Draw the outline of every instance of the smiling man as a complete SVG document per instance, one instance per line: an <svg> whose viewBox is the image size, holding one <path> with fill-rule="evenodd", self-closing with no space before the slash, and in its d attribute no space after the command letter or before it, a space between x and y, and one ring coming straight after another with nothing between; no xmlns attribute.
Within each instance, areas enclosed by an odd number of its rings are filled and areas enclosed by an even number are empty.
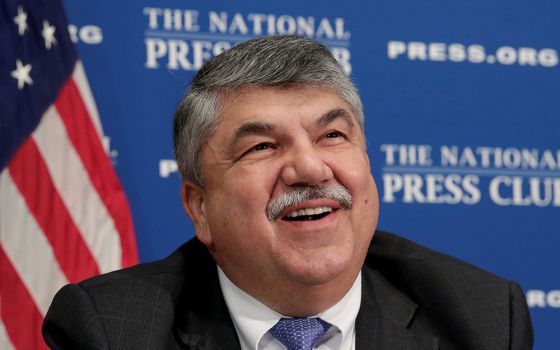
<svg viewBox="0 0 560 350"><path fill-rule="evenodd" d="M380 204L366 149L362 106L356 89L326 47L314 41L294 36L280 36L246 41L207 62L196 75L189 90L176 112L174 126L175 153L183 182L182 193L183 206L195 225L196 237L164 260L116 272L64 287L55 298L43 324L46 342L55 349L236 349L250 350L299 349L442 349L507 349L524 350L532 347L532 330L525 301L519 286L460 261L387 233L375 232Z"/></svg>

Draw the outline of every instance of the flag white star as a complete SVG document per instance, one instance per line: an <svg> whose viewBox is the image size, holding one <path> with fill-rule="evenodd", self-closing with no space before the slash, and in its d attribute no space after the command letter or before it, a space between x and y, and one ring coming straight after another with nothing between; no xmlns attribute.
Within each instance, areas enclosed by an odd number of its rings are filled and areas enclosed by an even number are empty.
<svg viewBox="0 0 560 350"><path fill-rule="evenodd" d="M18 81L18 89L21 90L23 89L26 83L32 86L33 82L33 81L29 75L32 68L31 64L29 64L23 65L22 61L18 59L16 61L16 68L15 70L11 72L11 76Z"/></svg>
<svg viewBox="0 0 560 350"><path fill-rule="evenodd" d="M56 39L54 35L55 31L56 30L54 26L50 25L48 21L44 19L43 24L42 35L44 39L46 48L49 49L53 46L52 45L57 43Z"/></svg>
<svg viewBox="0 0 560 350"><path fill-rule="evenodd" d="M14 16L14 22L17 24L18 28L18 32L20 36L23 36L28 26L27 25L27 13L23 11L23 10L22 6L18 6L18 14L15 18Z"/></svg>

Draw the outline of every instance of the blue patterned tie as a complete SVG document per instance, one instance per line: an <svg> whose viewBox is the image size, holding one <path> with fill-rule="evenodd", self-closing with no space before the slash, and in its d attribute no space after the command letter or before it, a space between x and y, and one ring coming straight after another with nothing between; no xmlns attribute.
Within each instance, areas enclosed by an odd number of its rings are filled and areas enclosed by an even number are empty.
<svg viewBox="0 0 560 350"><path fill-rule="evenodd" d="M282 318L270 330L271 335L287 347L288 350L311 350L332 325L318 318Z"/></svg>

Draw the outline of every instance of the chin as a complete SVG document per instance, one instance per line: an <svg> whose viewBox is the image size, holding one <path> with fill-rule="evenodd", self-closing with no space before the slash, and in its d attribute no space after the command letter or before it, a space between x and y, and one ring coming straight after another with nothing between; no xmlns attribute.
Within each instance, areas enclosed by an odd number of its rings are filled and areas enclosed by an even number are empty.
<svg viewBox="0 0 560 350"><path fill-rule="evenodd" d="M286 271L290 279L299 283L307 285L321 285L330 283L355 273L357 275L359 268L355 268L355 262L356 256L350 252L343 254L325 254L325 252L319 253L315 252L312 256L300 256L296 259L286 261Z"/></svg>

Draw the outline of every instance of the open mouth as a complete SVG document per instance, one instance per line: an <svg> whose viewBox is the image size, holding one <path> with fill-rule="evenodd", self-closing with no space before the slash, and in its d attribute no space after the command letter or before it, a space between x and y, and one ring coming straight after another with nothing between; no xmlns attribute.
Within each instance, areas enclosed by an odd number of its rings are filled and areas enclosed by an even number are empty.
<svg viewBox="0 0 560 350"><path fill-rule="evenodd" d="M294 211L283 217L282 220L289 221L311 221L318 220L329 215L333 212L333 208L324 206L326 207L322 207L299 209Z"/></svg>

